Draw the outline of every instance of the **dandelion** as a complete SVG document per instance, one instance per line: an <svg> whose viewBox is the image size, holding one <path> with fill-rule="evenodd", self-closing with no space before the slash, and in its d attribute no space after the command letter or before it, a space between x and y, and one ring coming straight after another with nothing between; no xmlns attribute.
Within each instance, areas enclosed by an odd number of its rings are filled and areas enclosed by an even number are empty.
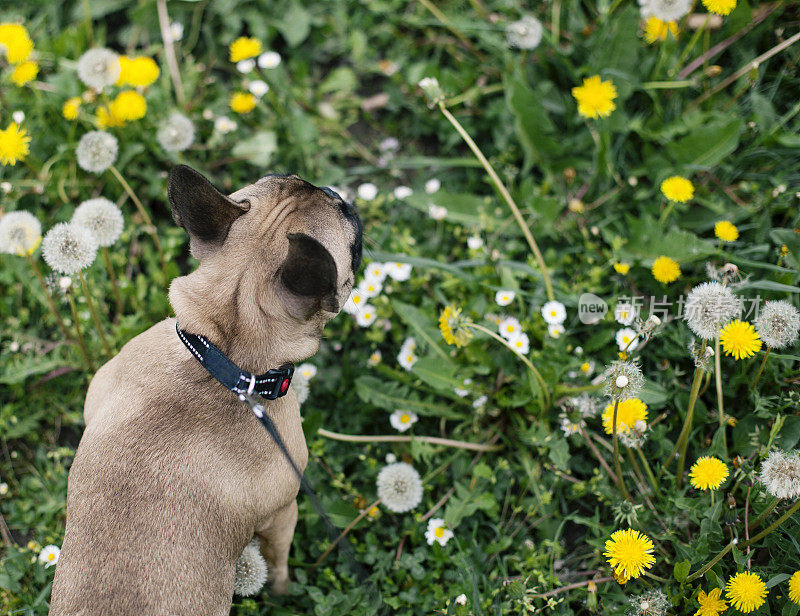
<svg viewBox="0 0 800 616"><path fill-rule="evenodd" d="M256 99L254 95L248 92L234 92L230 99L230 108L235 112L241 114L246 114L252 111L256 105Z"/></svg>
<svg viewBox="0 0 800 616"><path fill-rule="evenodd" d="M123 122L128 121L134 121L140 119L145 116L147 108L146 102L143 96L134 90L126 90L117 95L110 105L110 113L118 120Z"/></svg>
<svg viewBox="0 0 800 616"><path fill-rule="evenodd" d="M60 554L60 548L55 545L46 545L40 552L38 558L39 562L45 565L45 569L50 567L57 564Z"/></svg>
<svg viewBox="0 0 800 616"><path fill-rule="evenodd" d="M225 116L220 116L215 119L214 125L214 129L221 134L227 134L236 130L237 126L236 122Z"/></svg>
<svg viewBox="0 0 800 616"><path fill-rule="evenodd" d="M582 85L572 89L572 94L578 104L578 113L582 116L587 118L608 117L616 107L613 101L617 96L617 91L611 80L603 82L598 74L584 79Z"/></svg>
<svg viewBox="0 0 800 616"><path fill-rule="evenodd" d="M121 71L116 85L128 85L136 87L147 87L156 81L160 73L160 69L156 63L152 58L144 56L132 58L124 55L119 58Z"/></svg>
<svg viewBox="0 0 800 616"><path fill-rule="evenodd" d="M619 434L625 433L632 429L638 421L646 422L648 416L646 403L636 397L618 402L617 412L616 427ZM609 435L613 435L613 421L615 402L608 405L602 415L602 420L604 431Z"/></svg>
<svg viewBox="0 0 800 616"><path fill-rule="evenodd" d="M632 448L640 448L646 439L647 435L648 426L645 421L639 420L634 425L629 427L628 431L619 432L618 435L620 442L627 447Z"/></svg>
<svg viewBox="0 0 800 616"><path fill-rule="evenodd" d="M267 564L260 550L258 539L253 539L243 550L236 563L234 587L234 594L241 596L252 596L259 592L266 582L268 575L268 569Z"/></svg>
<svg viewBox="0 0 800 616"><path fill-rule="evenodd" d="M390 416L389 418L391 426L400 432L406 432L412 425L418 421L418 415L412 411L395 410Z"/></svg>
<svg viewBox="0 0 800 616"><path fill-rule="evenodd" d="M453 531L447 528L445 521L443 519L433 518L428 521L427 529L425 535L428 545L433 545L433 543L438 542L443 547L454 535Z"/></svg>
<svg viewBox="0 0 800 616"><path fill-rule="evenodd" d="M82 101L80 97L72 97L65 102L62 107L62 114L64 118L71 121L77 119L80 106Z"/></svg>
<svg viewBox="0 0 800 616"><path fill-rule="evenodd" d="M678 29L676 21L670 21L666 22L654 16L651 16L646 20L644 38L648 44L652 44L658 41L665 41L670 32L676 39L678 34Z"/></svg>
<svg viewBox="0 0 800 616"><path fill-rule="evenodd" d="M13 211L6 214L0 218L0 252L20 256L32 255L41 243L41 224L34 215L26 211Z"/></svg>
<svg viewBox="0 0 800 616"><path fill-rule="evenodd" d="M376 185L372 183L364 183L359 185L357 189L357 193L359 198L366 201L370 201L376 198L378 193L378 189Z"/></svg>
<svg viewBox="0 0 800 616"><path fill-rule="evenodd" d="M785 300L766 302L762 308L759 315L755 321L755 327L761 339L767 347L774 349L781 349L792 345L797 341L800 330L800 313L792 304Z"/></svg>
<svg viewBox="0 0 800 616"><path fill-rule="evenodd" d="M800 571L796 571L789 580L789 596L790 600L796 604L800 604Z"/></svg>
<svg viewBox="0 0 800 616"><path fill-rule="evenodd" d="M629 601L632 611L627 612L629 616L664 616L670 607L670 603L665 593L657 588L646 592L639 596L630 597Z"/></svg>
<svg viewBox="0 0 800 616"><path fill-rule="evenodd" d="M441 181L437 178L431 178L425 182L424 189L427 194L433 194L439 191L441 187Z"/></svg>
<svg viewBox="0 0 800 616"><path fill-rule="evenodd" d="M16 85L20 87L32 81L38 75L39 67L37 63L33 61L26 61L16 66L12 72L11 79Z"/></svg>
<svg viewBox="0 0 800 616"><path fill-rule="evenodd" d="M616 305L614 312L615 319L620 325L628 326L632 324L638 315L638 308L627 302L621 302Z"/></svg>
<svg viewBox="0 0 800 616"><path fill-rule="evenodd" d="M9 64L18 64L27 60L33 50L34 45L25 27L21 24L9 22L0 23L0 52L4 53Z"/></svg>
<svg viewBox="0 0 800 616"><path fill-rule="evenodd" d="M385 264L385 271L389 277L396 281L401 282L409 280L412 269L412 265L407 263L395 262L390 262Z"/></svg>
<svg viewBox="0 0 800 616"><path fill-rule="evenodd" d="M515 292L510 290L501 290L496 292L495 298L495 302L500 306L507 306L514 300L515 296Z"/></svg>
<svg viewBox="0 0 800 616"><path fill-rule="evenodd" d="M616 574L632 579L640 577L646 569L651 568L655 562L655 558L652 554L654 546L651 540L644 533L630 529L616 531L612 534L610 539L606 541L604 555L607 559L609 564L614 570Z"/></svg>
<svg viewBox="0 0 800 616"><path fill-rule="evenodd" d="M180 152L185 150L191 146L195 138L195 127L191 120L186 116L178 112L173 112L160 126L157 133L157 139L164 150L171 152Z"/></svg>
<svg viewBox="0 0 800 616"><path fill-rule="evenodd" d="M77 65L78 76L82 82L96 90L101 90L105 87L113 85L119 78L121 73L121 65L119 55L115 52L106 48L93 48L85 52L79 59Z"/></svg>
<svg viewBox="0 0 800 616"><path fill-rule="evenodd" d="M242 60L255 57L262 53L262 43L257 39L249 37L239 37L230 44L229 49L229 55L230 61L235 63Z"/></svg>
<svg viewBox="0 0 800 616"><path fill-rule="evenodd" d="M702 0L703 4L708 11L723 16L730 14L737 4L737 0Z"/></svg>
<svg viewBox="0 0 800 616"><path fill-rule="evenodd" d="M393 194L396 199L402 200L406 199L412 195L413 195L413 191L410 187L401 185L397 187L393 190Z"/></svg>
<svg viewBox="0 0 800 616"><path fill-rule="evenodd" d="M730 578L726 587L726 597L730 604L738 610L745 613L751 612L757 609L763 605L768 592L765 584L758 575L750 572L738 573Z"/></svg>
<svg viewBox="0 0 800 616"><path fill-rule="evenodd" d="M439 320L439 329L446 343L450 345L454 345L459 348L467 344L472 338L474 333L468 327L472 320L465 316L461 316L462 308L457 308L453 305L448 305L442 310Z"/></svg>
<svg viewBox="0 0 800 616"><path fill-rule="evenodd" d="M714 348L710 346L704 346L706 347L696 345L696 341L693 339L689 344L688 349L690 354L697 369L707 369L710 359L715 356Z"/></svg>
<svg viewBox="0 0 800 616"><path fill-rule="evenodd" d="M716 337L722 327L741 314L742 302L728 287L718 282L706 282L695 287L691 290L686 299L684 317L690 329L699 337L703 339L712 339Z"/></svg>
<svg viewBox="0 0 800 616"><path fill-rule="evenodd" d="M21 129L16 122L11 122L5 130L0 130L0 162L3 166L14 165L19 161L23 160L29 153L29 144L31 140L25 129Z"/></svg>
<svg viewBox="0 0 800 616"><path fill-rule="evenodd" d="M524 355L529 354L530 348L529 338L526 333L521 333L509 340L509 344L513 350L519 354Z"/></svg>
<svg viewBox="0 0 800 616"><path fill-rule="evenodd" d="M702 490L717 490L730 473L725 463L717 458L705 456L698 459L694 465L690 468L690 483L694 488Z"/></svg>
<svg viewBox="0 0 800 616"><path fill-rule="evenodd" d="M715 223L714 231L717 238L724 242L732 242L738 240L739 234L737 227L727 220L723 220Z"/></svg>
<svg viewBox="0 0 800 616"><path fill-rule="evenodd" d="M258 98L263 97L269 90L269 86L265 81L261 80L253 80L248 84L248 89L252 94Z"/></svg>
<svg viewBox="0 0 800 616"><path fill-rule="evenodd" d="M508 24L506 28L506 36L509 46L521 49L534 49L539 46L543 33L543 27L540 21L531 15L525 15L519 20Z"/></svg>
<svg viewBox="0 0 800 616"><path fill-rule="evenodd" d="M674 260L665 256L659 256L654 262L651 269L652 274L657 281L668 284L676 280L681 275L681 271L678 263Z"/></svg>
<svg viewBox="0 0 800 616"><path fill-rule="evenodd" d="M423 485L419 474L410 464L399 462L384 467L379 473L377 479L377 494L388 510L397 513L406 512L416 507L421 502L423 493Z"/></svg>
<svg viewBox="0 0 800 616"><path fill-rule="evenodd" d="M80 167L89 172L97 174L104 172L113 165L117 158L118 152L118 140L112 135L104 131L91 131L84 134L81 138L77 147L76 152L77 160Z"/></svg>
<svg viewBox="0 0 800 616"><path fill-rule="evenodd" d="M630 328L621 328L616 334L615 339L620 351L632 351L636 349L639 343L637 333L636 331Z"/></svg>
<svg viewBox="0 0 800 616"><path fill-rule="evenodd" d="M355 315L357 324L361 327L367 327L373 324L377 318L377 309L372 305L367 303L363 305L359 311Z"/></svg>
<svg viewBox="0 0 800 616"><path fill-rule="evenodd" d="M566 308L561 302L555 301L549 301L542 306L541 313L545 321L549 324L560 324L564 322L566 318Z"/></svg>
<svg viewBox="0 0 800 616"><path fill-rule="evenodd" d="M641 370L637 364L629 361L620 361L618 360L609 365L600 377L600 381L604 383L604 394L613 399L624 400L635 398L644 384L644 377Z"/></svg>
<svg viewBox="0 0 800 616"><path fill-rule="evenodd" d="M615 272L621 275L627 275L630 269L630 264L623 262L618 262L613 264L613 269L614 267Z"/></svg>
<svg viewBox="0 0 800 616"><path fill-rule="evenodd" d="M259 56L257 61L259 68L270 70L278 67L282 60L280 54L274 51L266 51Z"/></svg>
<svg viewBox="0 0 800 616"><path fill-rule="evenodd" d="M676 22L690 11L692 4L692 0L639 0L641 16L645 19L654 16L663 21L668 22Z"/></svg>
<svg viewBox="0 0 800 616"><path fill-rule="evenodd" d="M98 247L97 242L90 230L84 227L68 223L59 223L49 230L42 242L42 254L45 261L52 269L62 274L71 275L88 267L93 263L96 257Z"/></svg>
<svg viewBox="0 0 800 616"><path fill-rule="evenodd" d="M684 203L692 199L694 192L694 187L691 181L681 176L671 176L663 181L660 186L660 190L665 197L671 201L675 202Z"/></svg>
<svg viewBox="0 0 800 616"><path fill-rule="evenodd" d="M717 616L722 612L726 610L728 606L724 599L721 598L722 589L718 588L714 588L707 594L701 589L699 591L697 599L700 607L694 616Z"/></svg>
<svg viewBox="0 0 800 616"><path fill-rule="evenodd" d="M719 339L725 354L733 357L738 360L751 357L761 349L762 343L759 335L751 324L737 319L723 327L719 335Z"/></svg>
<svg viewBox="0 0 800 616"><path fill-rule="evenodd" d="M776 450L771 452L762 463L758 478L769 494L779 499L794 499L800 496L800 455L796 452L792 453Z"/></svg>
<svg viewBox="0 0 800 616"><path fill-rule="evenodd" d="M94 236L99 246L104 247L111 246L119 237L123 229L124 221L121 211L115 203L103 197L83 201L76 209L72 219L73 224L88 228Z"/></svg>

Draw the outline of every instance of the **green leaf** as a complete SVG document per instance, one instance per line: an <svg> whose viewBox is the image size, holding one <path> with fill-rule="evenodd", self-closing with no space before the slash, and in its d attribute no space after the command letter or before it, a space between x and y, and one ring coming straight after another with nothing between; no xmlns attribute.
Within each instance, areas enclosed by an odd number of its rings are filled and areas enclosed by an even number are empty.
<svg viewBox="0 0 800 616"><path fill-rule="evenodd" d="M787 450L794 448L797 443L800 442L800 416L795 415L791 415L784 418L784 423L776 440L776 444L782 449Z"/></svg>
<svg viewBox="0 0 800 616"><path fill-rule="evenodd" d="M792 577L790 574L783 573L777 574L769 578L765 585L767 589L771 588L775 586L784 582Z"/></svg>
<svg viewBox="0 0 800 616"><path fill-rule="evenodd" d="M721 120L714 120L692 131L686 136L667 145L667 153L680 165L712 168L720 163L736 149L739 143L740 136L744 129L744 121L738 117L734 117L725 121Z"/></svg>
<svg viewBox="0 0 800 616"><path fill-rule="evenodd" d="M68 364L64 359L56 358L52 358L30 357L15 365L8 366L4 366L3 372L0 376L0 383L10 385L23 382L30 377L46 373Z"/></svg>
<svg viewBox="0 0 800 616"><path fill-rule="evenodd" d="M310 33L311 21L311 15L299 2L293 2L285 13L283 19L276 22L276 27L278 28L290 47L296 47L306 39Z"/></svg>
<svg viewBox="0 0 800 616"><path fill-rule="evenodd" d="M692 261L703 258L715 252L715 247L713 243L702 239L690 232L671 227L669 231L665 231L653 217L645 217L635 218L629 215L627 219L629 227L628 241L624 248L629 252L635 255L654 259L663 255L674 259L680 263Z"/></svg>
<svg viewBox="0 0 800 616"><path fill-rule="evenodd" d="M689 560L684 560L680 562L675 563L673 573L675 578L679 583L683 583L688 576L691 568L691 564Z"/></svg>
<svg viewBox="0 0 800 616"><path fill-rule="evenodd" d="M446 391L451 394L455 388L463 386L463 382L455 377L456 365L443 362L439 356L428 356L419 359L412 367L412 372L429 385L435 389Z"/></svg>
<svg viewBox="0 0 800 616"><path fill-rule="evenodd" d="M525 153L525 166L523 171L529 170L534 164L545 165L555 159L555 155L559 150L559 143L551 136L555 130L554 126L542 104L543 96L538 96L524 83L518 79L510 79L505 83L506 100L509 107L514 115L516 131Z"/></svg>
<svg viewBox="0 0 800 616"><path fill-rule="evenodd" d="M800 287L785 284L768 280L748 280L738 288L745 289L756 289L772 291L783 293L800 293Z"/></svg>
<svg viewBox="0 0 800 616"><path fill-rule="evenodd" d="M422 212L427 216L431 205L443 207L447 210L446 219L453 222L469 225L481 225L481 210L487 210L489 199L466 193L452 193L441 190L432 195L416 192L404 200L407 204Z"/></svg>
<svg viewBox="0 0 800 616"><path fill-rule="evenodd" d="M566 438L558 438L551 443L549 449L549 458L557 468L565 471L569 471L569 458L570 460L569 446Z"/></svg>
<svg viewBox="0 0 800 616"><path fill-rule="evenodd" d="M269 166L273 155L277 148L277 138L274 132L270 131L258 131L250 138L237 142L232 149L231 152L234 157L242 157L248 162L256 166L265 167Z"/></svg>
<svg viewBox="0 0 800 616"><path fill-rule="evenodd" d="M410 395L410 390L396 383L384 381L370 376L361 376L355 380L356 394L364 401L373 405L378 408L390 413L397 409L411 410L421 415L443 417L451 419L463 418L449 406L426 400L421 400L417 397Z"/></svg>

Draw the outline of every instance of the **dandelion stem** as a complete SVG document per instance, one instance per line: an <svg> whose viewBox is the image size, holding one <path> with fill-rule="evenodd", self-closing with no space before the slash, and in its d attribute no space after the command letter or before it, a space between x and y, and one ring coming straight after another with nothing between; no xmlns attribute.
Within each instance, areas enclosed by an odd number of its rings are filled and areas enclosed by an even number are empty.
<svg viewBox="0 0 800 616"><path fill-rule="evenodd" d="M492 337L514 353L532 372L542 388L545 399L545 408L549 408L550 404L550 396L547 385L540 373L530 361L527 357L517 351L504 339L490 330L478 324L469 322L464 324L465 326L476 329Z"/></svg>
<svg viewBox="0 0 800 616"><path fill-rule="evenodd" d="M455 117L449 111L442 100L438 104L441 112L457 131L481 163L493 182L496 188L508 205L515 219L523 233L539 265L544 283L547 296L552 302L555 298L551 282L544 259L534 238L518 207L505 186L488 160L475 142Z"/></svg>
<svg viewBox="0 0 800 616"><path fill-rule="evenodd" d="M734 547L735 543L731 542L710 561L699 570L686 578L685 583L689 583L702 576L709 570Z"/></svg>
<svg viewBox="0 0 800 616"><path fill-rule="evenodd" d="M695 371L686 415L681 433L672 454L670 454L670 460L676 450L680 450L676 474L676 486L680 489L682 482L689 434L692 426L694 410L702 378L703 368L698 367ZM670 463L668 458L666 464Z"/></svg>
<svg viewBox="0 0 800 616"><path fill-rule="evenodd" d="M70 289L67 293L68 300L70 305L72 316L77 334L77 341L86 360L91 371L94 372L96 369L95 365L88 352L79 322L79 319L76 305Z"/></svg>
<svg viewBox="0 0 800 616"><path fill-rule="evenodd" d="M583 428L579 426L579 431L587 443L590 449L600 464L606 471L609 476L613 481L613 482L619 486L619 479L600 453L590 436L585 432Z"/></svg>
<svg viewBox="0 0 800 616"><path fill-rule="evenodd" d="M758 527L763 521L775 508L779 504L779 499L776 498L759 516L749 524L749 530L751 531Z"/></svg>
<svg viewBox="0 0 800 616"><path fill-rule="evenodd" d="M348 524L331 544L320 556L314 564L312 565L311 570L315 569L333 550L340 541L371 511L381 503L381 499L378 499L369 505L355 518Z"/></svg>
<svg viewBox="0 0 800 616"><path fill-rule="evenodd" d="M640 488L640 492L643 493L647 482L645 478L641 468L633 454L631 447L627 447L626 450L629 460L636 476L635 479L638 479L638 487Z"/></svg>
<svg viewBox="0 0 800 616"><path fill-rule="evenodd" d="M719 428L722 433L722 438L724 454L726 458L728 450L727 445L727 439L723 398L721 364L720 341L718 335L715 340L715 378L717 398Z"/></svg>
<svg viewBox="0 0 800 616"><path fill-rule="evenodd" d="M751 546L753 544L759 541L778 527L796 512L800 507L800 499L780 517L768 527L753 537L749 540L742 544L742 548Z"/></svg>
<svg viewBox="0 0 800 616"><path fill-rule="evenodd" d="M107 247L103 247L102 250L103 256L107 269L113 292L116 308L116 315L115 322L123 313L124 307L120 293L118 281L112 264L110 259L110 255Z"/></svg>
<svg viewBox="0 0 800 616"><path fill-rule="evenodd" d="M644 469L647 475L651 485L655 493L658 493L658 483L653 473L649 463L643 453L640 447L637 446L636 449L638 455L641 460Z"/></svg>
<svg viewBox="0 0 800 616"><path fill-rule="evenodd" d="M143 219L145 223L147 232L152 238L158 253L163 273L165 273L166 264L164 254L154 226L150 217L142 203L128 183L116 167L113 164L109 169L122 186L125 191L132 200Z"/></svg>
<svg viewBox="0 0 800 616"><path fill-rule="evenodd" d="M378 435L374 436L368 435L352 435L339 433L320 428L317 433L321 436L335 440L349 442L410 442L415 441L438 445L483 452L488 451L496 451L503 448L498 445L489 445L481 443L473 443L437 437L425 436Z"/></svg>
<svg viewBox="0 0 800 616"><path fill-rule="evenodd" d="M30 254L25 254L43 290L46 300L51 311L56 320L57 324L67 341L74 341L74 336L70 333L63 320L58 310L51 294L48 288L44 278L35 261Z"/></svg>
<svg viewBox="0 0 800 616"><path fill-rule="evenodd" d="M767 361L771 348L767 347L763 358L757 373L749 388L751 392L754 390L759 380Z"/></svg>
<svg viewBox="0 0 800 616"><path fill-rule="evenodd" d="M112 356L113 352L105 334L103 325L100 319L93 300L86 280L82 272L79 272L78 274L82 290L86 299L91 316L99 335L103 348L107 355Z"/></svg>
<svg viewBox="0 0 800 616"><path fill-rule="evenodd" d="M619 487L623 497L628 500L632 500L625 486L619 459L619 450L617 422L619 399L617 398L614 402L614 406L612 422L612 434L613 456L616 473L619 479Z"/></svg>
<svg viewBox="0 0 800 616"><path fill-rule="evenodd" d="M164 50L175 94L176 100L182 108L185 103L179 68L175 52L172 36L170 30L169 16L167 11L166 0L157 0L157 11L160 29L164 46Z"/></svg>

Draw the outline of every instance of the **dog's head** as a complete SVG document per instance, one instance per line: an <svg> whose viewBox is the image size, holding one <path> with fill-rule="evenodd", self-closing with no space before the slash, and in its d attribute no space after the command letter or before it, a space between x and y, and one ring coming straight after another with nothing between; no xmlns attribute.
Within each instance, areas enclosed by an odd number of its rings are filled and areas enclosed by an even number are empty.
<svg viewBox="0 0 800 616"><path fill-rule="evenodd" d="M361 259L362 243L362 225L355 208L330 189L317 187L294 175L269 175L227 196L216 189L204 176L187 166L181 165L172 169L169 176L168 193L174 218L190 235L190 251L200 262L199 270L215 281L229 280L236 289L235 307L239 317L254 316L253 308L270 319L317 322L320 326L339 311L350 294Z"/></svg>

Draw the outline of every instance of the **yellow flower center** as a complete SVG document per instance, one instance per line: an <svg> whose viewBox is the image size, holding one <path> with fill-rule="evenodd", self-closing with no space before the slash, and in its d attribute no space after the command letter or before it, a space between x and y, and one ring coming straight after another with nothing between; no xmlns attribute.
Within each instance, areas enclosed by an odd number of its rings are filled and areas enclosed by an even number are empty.
<svg viewBox="0 0 800 616"><path fill-rule="evenodd" d="M437 527L434 531L434 535L438 538L442 538L444 535L444 528L442 527Z"/></svg>

